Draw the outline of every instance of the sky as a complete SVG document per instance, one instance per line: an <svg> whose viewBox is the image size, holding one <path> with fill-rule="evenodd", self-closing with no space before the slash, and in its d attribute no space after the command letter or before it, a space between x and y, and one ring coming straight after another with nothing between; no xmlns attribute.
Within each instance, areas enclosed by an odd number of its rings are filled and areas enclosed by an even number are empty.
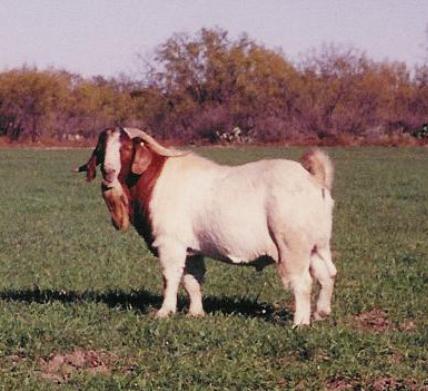
<svg viewBox="0 0 428 391"><path fill-rule="evenodd" d="M137 73L141 65L138 55L148 58L155 48L177 32L195 33L203 27L218 27L228 31L230 38L235 39L245 32L252 39L268 48L281 49L289 60L297 62L310 51L332 43L361 50L374 60L404 61L412 68L428 59L428 0L0 0L0 71L27 65L43 69L49 67L64 69L87 76L101 75L107 77L117 76L121 73L132 75Z"/></svg>

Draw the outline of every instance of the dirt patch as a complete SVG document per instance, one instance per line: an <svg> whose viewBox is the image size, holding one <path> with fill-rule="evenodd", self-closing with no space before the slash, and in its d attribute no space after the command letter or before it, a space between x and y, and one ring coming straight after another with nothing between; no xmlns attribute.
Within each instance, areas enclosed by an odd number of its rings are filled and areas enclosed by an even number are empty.
<svg viewBox="0 0 428 391"><path fill-rule="evenodd" d="M326 389L330 391L334 391L353 390L355 385L355 384L349 380L344 379L340 378L334 378L336 379L332 379L326 384Z"/></svg>
<svg viewBox="0 0 428 391"><path fill-rule="evenodd" d="M383 332L392 327L386 312L380 309L372 309L371 311L365 312L360 314L356 316L357 323L359 328L366 330L377 332Z"/></svg>
<svg viewBox="0 0 428 391"><path fill-rule="evenodd" d="M407 320L399 324L399 330L402 331L411 332L416 330L417 328L417 327L414 321L411 320Z"/></svg>
<svg viewBox="0 0 428 391"><path fill-rule="evenodd" d="M418 385L416 381L410 380L401 380L394 378L390 377L381 378L377 379L371 384L371 388L375 391L396 390L423 390L427 390L428 388L422 388Z"/></svg>
<svg viewBox="0 0 428 391"><path fill-rule="evenodd" d="M326 386L326 390L332 391L355 390L362 390L366 389L376 391L398 391L405 390L414 391L418 390L428 391L428 385L422 385L418 384L415 380L408 380L410 379L403 380L392 377L381 377L367 383L362 383L356 380L349 380L341 378L334 378L327 382Z"/></svg>
<svg viewBox="0 0 428 391"><path fill-rule="evenodd" d="M103 351L96 351L74 350L73 352L64 354L60 353L51 354L47 360L41 359L40 364L41 373L42 378L58 383L66 383L73 373L80 372L85 372L91 374L110 374L113 366L118 359L114 354Z"/></svg>
<svg viewBox="0 0 428 391"><path fill-rule="evenodd" d="M400 331L409 333L417 330L417 326L415 322L410 319L402 321L400 324L394 324L389 320L387 312L381 309L376 308L372 309L372 310L358 314L354 318L357 327L362 330L374 332L383 332L389 330Z"/></svg>

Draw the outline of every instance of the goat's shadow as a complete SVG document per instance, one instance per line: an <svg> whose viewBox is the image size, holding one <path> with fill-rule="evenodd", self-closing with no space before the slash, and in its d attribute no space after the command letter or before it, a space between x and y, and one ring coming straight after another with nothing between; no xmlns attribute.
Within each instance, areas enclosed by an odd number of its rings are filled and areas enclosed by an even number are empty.
<svg viewBox="0 0 428 391"><path fill-rule="evenodd" d="M104 292L89 290L81 292L32 288L34 289L14 290L7 290L0 292L0 300L11 302L17 302L47 304L56 301L69 304L76 304L88 302L104 303L112 308L120 308L124 310L132 310L147 314L153 312L155 308L160 308L162 301L162 297L147 290L142 290L126 292L122 290L113 290ZM209 314L219 313L225 315L234 315L261 319L268 322L276 324L287 322L293 317L287 309L280 309L276 308L270 304L257 301L257 299L244 298L235 296L231 297L224 297L206 296L203 301L205 311ZM178 310L180 314L187 310L187 299L180 295L178 302Z"/></svg>

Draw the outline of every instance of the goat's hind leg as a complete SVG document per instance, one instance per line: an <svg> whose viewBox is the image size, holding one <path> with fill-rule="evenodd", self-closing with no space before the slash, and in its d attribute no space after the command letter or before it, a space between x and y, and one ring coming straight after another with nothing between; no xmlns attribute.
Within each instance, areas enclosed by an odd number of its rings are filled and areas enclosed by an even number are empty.
<svg viewBox="0 0 428 391"><path fill-rule="evenodd" d="M204 276L206 271L205 264L202 256L195 256L187 258L186 264L182 281L184 287L189 297L190 302L189 311L189 316L196 316L198 317L206 315L203 309L201 286L204 280Z"/></svg>
<svg viewBox="0 0 428 391"><path fill-rule="evenodd" d="M310 270L315 279L319 282L321 287L317 301L316 308L314 315L314 320L320 320L327 316L331 313L331 301L333 293L335 278L337 271L332 261L329 246L321 249L317 249L312 253L311 257Z"/></svg>
<svg viewBox="0 0 428 391"><path fill-rule="evenodd" d="M278 272L285 288L290 288L294 296L295 302L294 325L310 325L311 305L311 291L312 279L309 272L310 254L310 249L305 242L296 237L294 241L289 240L288 243L281 239L277 240L277 244L279 255Z"/></svg>

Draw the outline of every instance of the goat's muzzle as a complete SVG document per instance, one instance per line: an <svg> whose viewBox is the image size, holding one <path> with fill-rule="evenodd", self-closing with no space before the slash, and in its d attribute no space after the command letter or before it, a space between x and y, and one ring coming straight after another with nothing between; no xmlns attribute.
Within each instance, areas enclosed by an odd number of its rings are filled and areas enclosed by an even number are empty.
<svg viewBox="0 0 428 391"><path fill-rule="evenodd" d="M101 169L104 181L102 182L111 183L116 180L117 180L117 175L116 170L106 167L103 165Z"/></svg>
<svg viewBox="0 0 428 391"><path fill-rule="evenodd" d="M103 181L101 186L102 194L104 200L111 215L112 223L114 227L118 230L122 231L126 231L129 226L129 204L128 199L121 186L115 185L111 185Z"/></svg>

